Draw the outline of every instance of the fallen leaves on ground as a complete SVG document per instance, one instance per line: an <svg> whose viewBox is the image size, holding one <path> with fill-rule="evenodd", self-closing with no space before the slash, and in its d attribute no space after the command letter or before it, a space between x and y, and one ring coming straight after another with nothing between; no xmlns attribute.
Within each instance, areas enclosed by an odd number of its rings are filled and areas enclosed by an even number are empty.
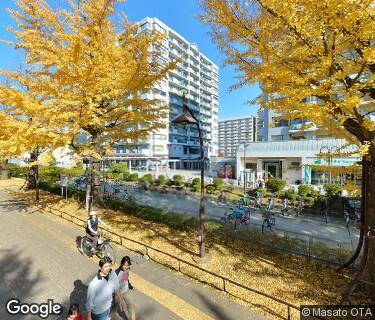
<svg viewBox="0 0 375 320"><path fill-rule="evenodd" d="M255 244L253 245L234 240L208 234L206 241L207 251L209 259L201 267L257 290L275 297L298 307L305 304L338 304L342 293L353 275L349 272L342 274L338 273L332 268L314 263L308 263L304 259L272 252ZM196 232L182 232L163 225L111 210L97 208L98 213L105 223L115 232L131 239L136 240L195 264L192 257L198 255L198 238ZM235 299L240 303L248 306L274 319L287 318L287 307L263 296L248 291L227 282L225 286L228 293L243 299ZM58 196L41 191L41 199L39 206L50 207L70 213L77 217L86 218L87 214L81 204L72 199L64 200ZM180 267L182 272L197 277L201 280L219 288L223 288L223 281L185 264L181 263ZM153 250L148 250L148 254L152 259L172 266L177 269L179 264L174 260ZM34 192L30 191L24 192L18 190L18 194L30 204L34 204ZM146 253L143 246L127 241L123 241L124 246L135 251ZM357 304L369 302L364 295L356 292L353 297L352 302ZM299 319L299 312L292 311L292 319Z"/></svg>

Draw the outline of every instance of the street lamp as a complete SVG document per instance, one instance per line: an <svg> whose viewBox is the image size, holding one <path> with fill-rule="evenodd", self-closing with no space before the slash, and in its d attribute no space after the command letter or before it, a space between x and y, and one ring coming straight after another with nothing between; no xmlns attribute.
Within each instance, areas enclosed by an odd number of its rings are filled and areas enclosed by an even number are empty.
<svg viewBox="0 0 375 320"><path fill-rule="evenodd" d="M200 160L201 182L200 195L199 218L199 257L202 258L205 256L205 231L204 227L205 213L205 203L204 196L205 198L204 175L204 152L203 139L199 121L194 115L190 108L187 105L187 101L185 91L183 94L183 113L179 115L171 121L173 124L182 126L191 125L196 125L198 131L200 146Z"/></svg>

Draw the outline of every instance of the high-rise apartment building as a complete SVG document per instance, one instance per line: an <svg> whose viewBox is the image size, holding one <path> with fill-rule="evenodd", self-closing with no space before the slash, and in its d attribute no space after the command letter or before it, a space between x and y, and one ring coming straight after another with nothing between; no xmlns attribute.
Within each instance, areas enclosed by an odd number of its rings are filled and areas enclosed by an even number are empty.
<svg viewBox="0 0 375 320"><path fill-rule="evenodd" d="M163 53L163 59L167 62L172 60L181 59L176 69L169 72L168 78L163 81L149 94L149 98L156 98L161 99L170 106L168 118L164 119L166 128L150 134L149 138L144 141L129 145L120 143L116 146L114 158L126 161L133 166L149 166L156 167L160 165L164 166L168 165L178 169L198 169L200 165L199 160L200 154L198 133L195 125L184 128L178 128L170 121L183 111L182 104L182 93L186 93L188 105L200 122L204 141L206 160L207 164L210 156L218 155L218 111L219 107L218 98L218 66L200 52L196 44L190 42L156 18L148 17L139 22L139 33L155 30L166 35L162 45Z"/></svg>
<svg viewBox="0 0 375 320"><path fill-rule="evenodd" d="M257 141L257 117L244 117L243 118L231 119L219 121L219 155L228 158L235 157L236 155L237 149L240 144L252 142Z"/></svg>

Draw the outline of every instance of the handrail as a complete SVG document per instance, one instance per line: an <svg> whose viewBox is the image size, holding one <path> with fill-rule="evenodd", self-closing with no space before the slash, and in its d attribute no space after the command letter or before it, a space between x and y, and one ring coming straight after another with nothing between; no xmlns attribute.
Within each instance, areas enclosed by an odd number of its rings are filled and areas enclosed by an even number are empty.
<svg viewBox="0 0 375 320"><path fill-rule="evenodd" d="M205 269L190 262L182 259L171 254L158 249L144 243L127 237L119 234L106 228L101 227L101 229L115 236L119 237L121 243L118 243L125 248L126 246L122 244L122 239L135 243L146 248L146 253L148 256L148 249L152 250L165 255L179 262L179 267L180 268L176 269L172 266L161 263L149 257L150 259L159 264L166 266L179 272L186 275L184 272L182 272L180 267L181 263L190 266L213 276L222 280L223 282L223 286L222 288L209 284L220 290L230 294L245 301L247 300L243 298L238 296L226 290L226 282L251 292L270 299L287 307L287 311L288 315L287 319L290 320L291 318L291 309L297 310L299 312L300 308L288 302L282 300L276 297L253 288L249 287L238 282L230 279L226 277ZM56 215L52 210L59 212L58 216L75 224L80 225L74 222L74 218L75 219L85 223L87 221L82 218L75 216L71 214L61 210L55 208L49 207L44 208L36 205L33 205L40 210L46 212ZM203 281L197 277L190 275L188 276L203 283ZM71 219L66 219L63 215L69 216ZM126 248L132 251L136 251L129 248ZM45 209L49 209L48 211Z"/></svg>

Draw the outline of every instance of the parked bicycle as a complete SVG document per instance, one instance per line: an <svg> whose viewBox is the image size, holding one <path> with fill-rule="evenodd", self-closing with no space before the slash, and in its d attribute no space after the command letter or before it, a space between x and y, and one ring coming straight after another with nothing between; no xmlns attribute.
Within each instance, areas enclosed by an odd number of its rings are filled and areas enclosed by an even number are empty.
<svg viewBox="0 0 375 320"><path fill-rule="evenodd" d="M238 223L241 228L250 224L250 208L248 207L243 206L239 206L235 208L232 208L234 207L229 208L229 213L227 209L226 211L223 218L222 219L224 223L234 223L234 228L236 228Z"/></svg>
<svg viewBox="0 0 375 320"><path fill-rule="evenodd" d="M101 236L98 240L97 248L96 251L92 251L92 240L87 234L83 237L81 239L80 247L80 251L86 256L91 257L95 255L100 259L106 256L110 258L111 258L112 262L115 263L115 253L113 248L110 243L110 239L101 239L105 234L103 231Z"/></svg>
<svg viewBox="0 0 375 320"><path fill-rule="evenodd" d="M104 184L103 197L104 200L108 200L114 198L121 200L131 201L132 199L129 193L126 189L122 188L119 186L109 185Z"/></svg>

